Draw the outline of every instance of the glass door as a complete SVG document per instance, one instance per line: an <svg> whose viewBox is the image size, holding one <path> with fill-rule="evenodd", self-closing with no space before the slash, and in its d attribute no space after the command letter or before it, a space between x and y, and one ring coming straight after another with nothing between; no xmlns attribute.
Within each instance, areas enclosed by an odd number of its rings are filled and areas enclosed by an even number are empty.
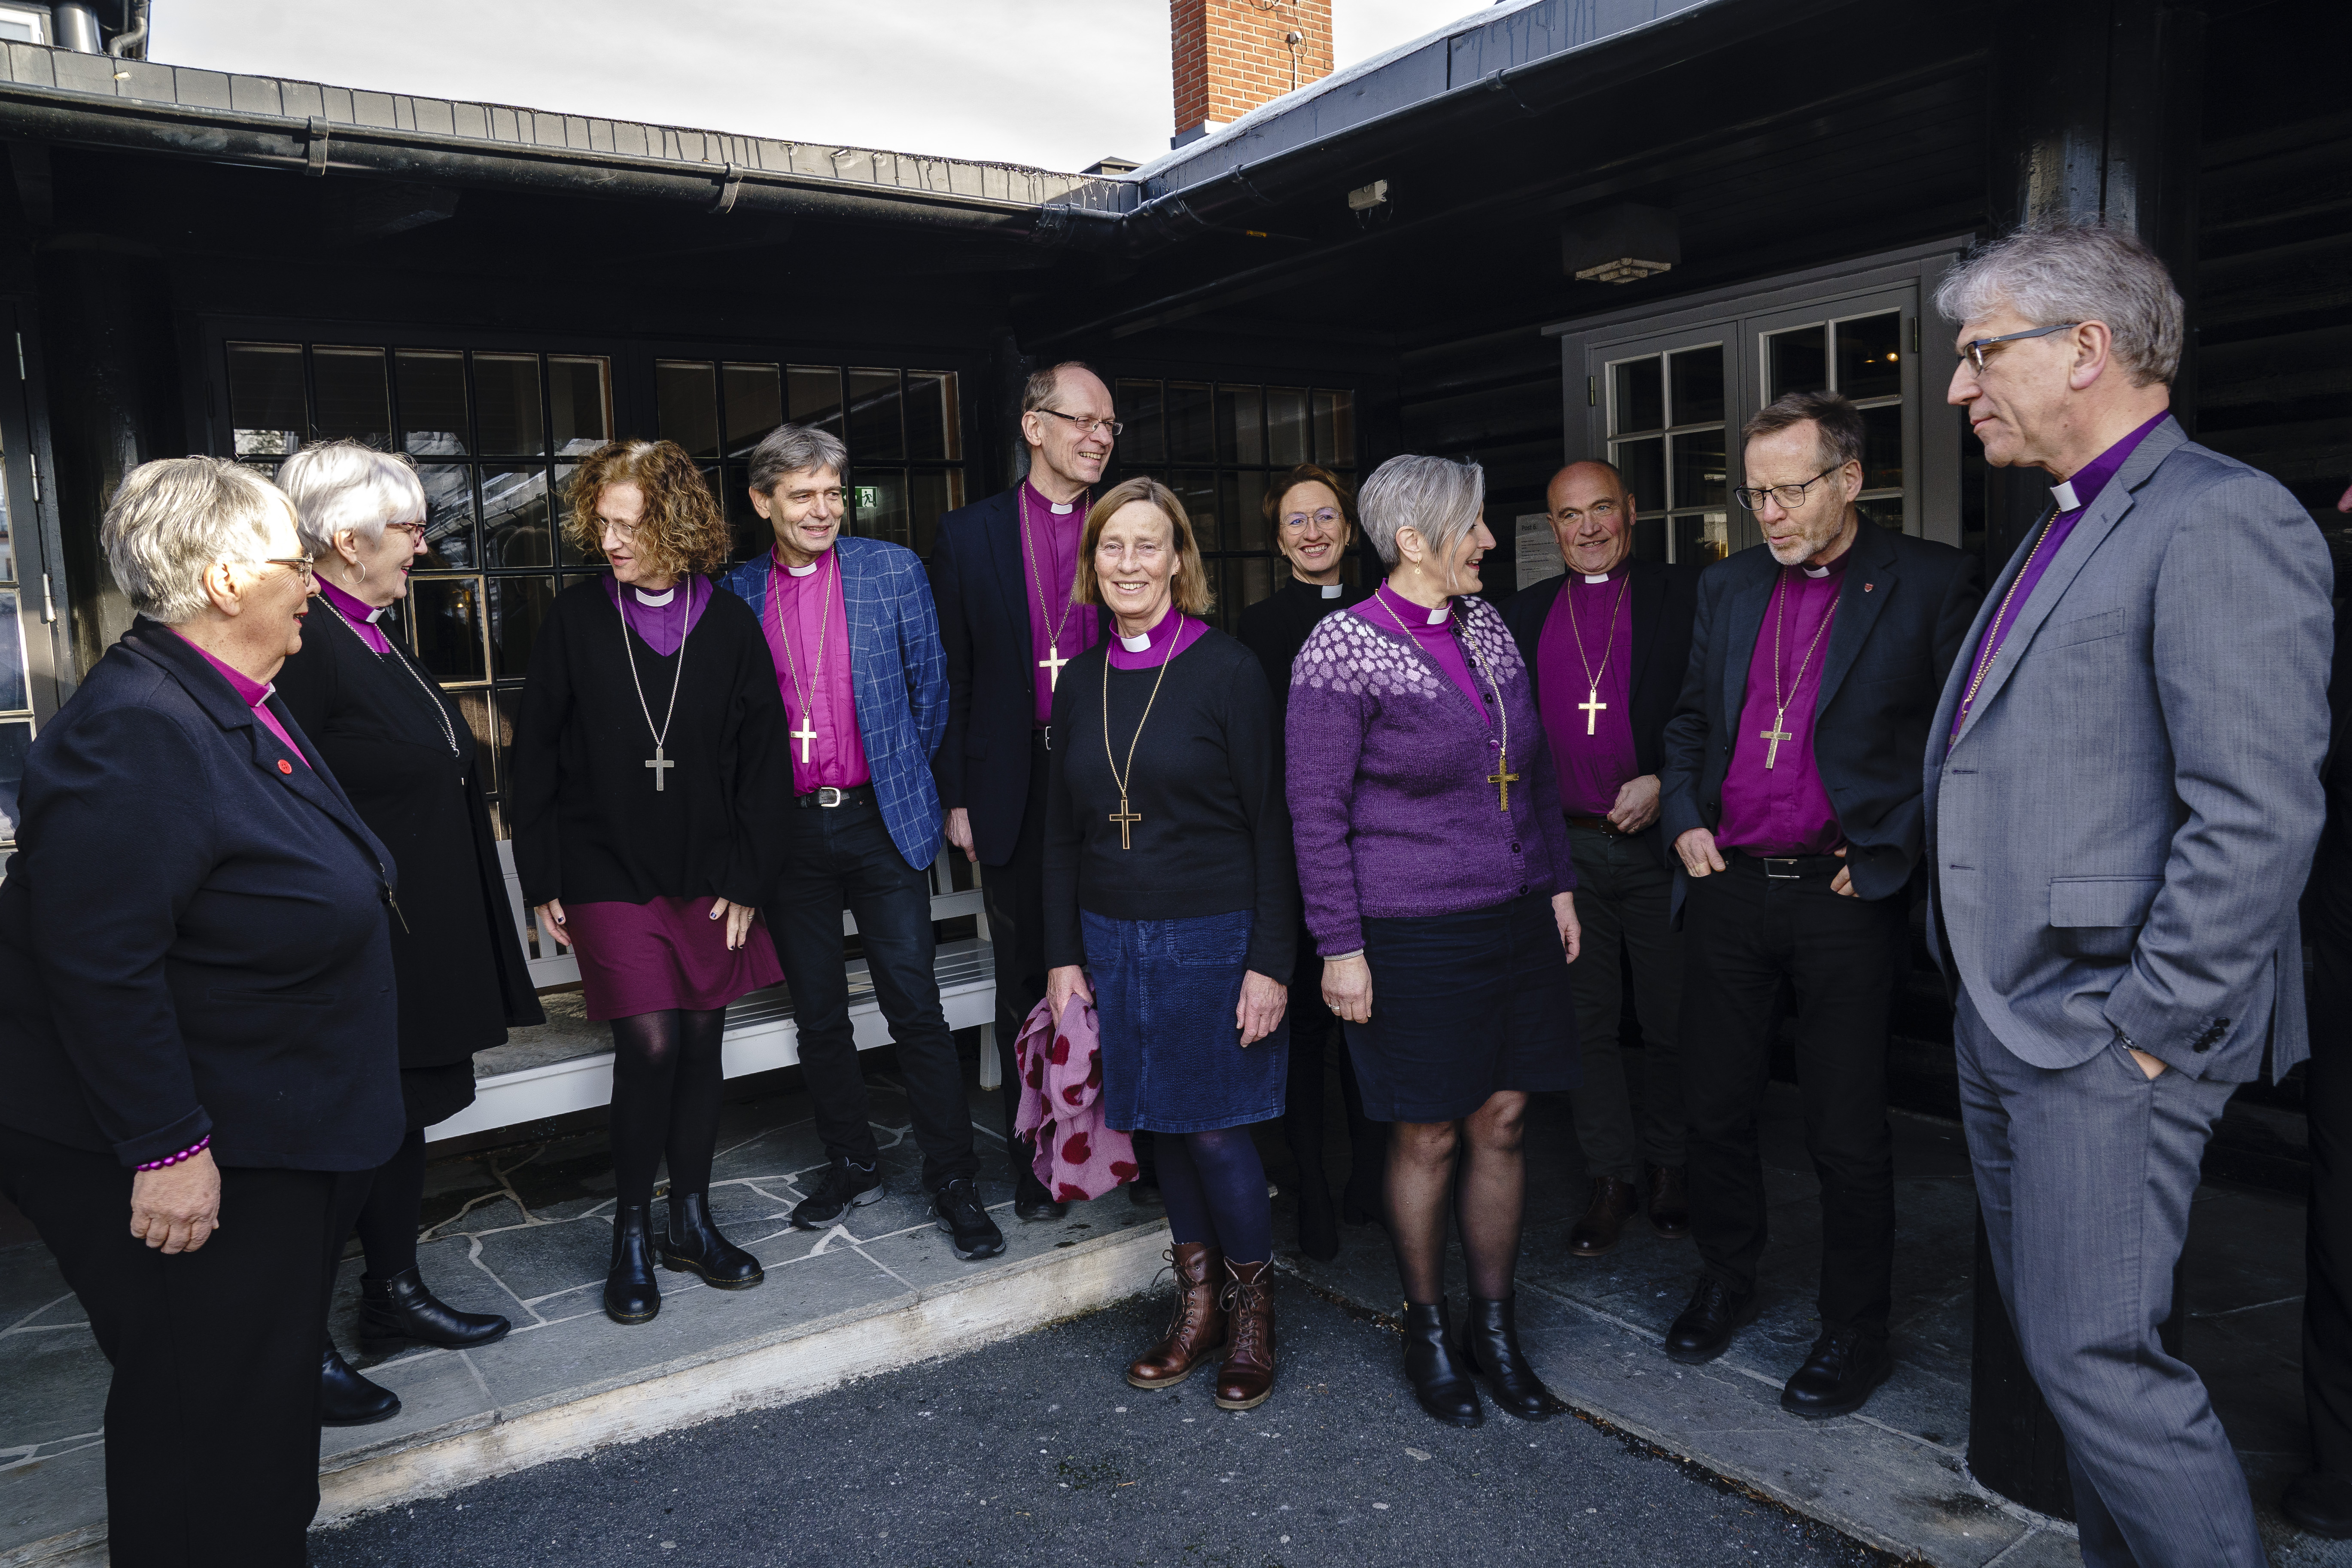
<svg viewBox="0 0 2352 1568"><path fill-rule="evenodd" d="M19 818L18 801L25 760L39 724L53 716L61 699L58 679L66 629L58 607L68 602L58 559L53 521L45 521L44 481L30 436L30 385L23 334L16 307L0 305L0 351L16 377L14 392L0 391L0 848L14 843Z"/></svg>
<svg viewBox="0 0 2352 1568"><path fill-rule="evenodd" d="M1917 365L1906 322L1916 321L1908 290L1890 290L1753 320L1758 407L1792 391L1839 391L1856 405L1865 423L1864 480L1858 509L1868 521L1902 531L1917 509Z"/></svg>
<svg viewBox="0 0 2352 1568"><path fill-rule="evenodd" d="M1725 557L1731 546L1727 458L1727 343L1721 340L1682 346L1656 345L1608 362L1606 368L1608 456L1623 474L1635 518L1635 552L1639 558L1704 564Z"/></svg>

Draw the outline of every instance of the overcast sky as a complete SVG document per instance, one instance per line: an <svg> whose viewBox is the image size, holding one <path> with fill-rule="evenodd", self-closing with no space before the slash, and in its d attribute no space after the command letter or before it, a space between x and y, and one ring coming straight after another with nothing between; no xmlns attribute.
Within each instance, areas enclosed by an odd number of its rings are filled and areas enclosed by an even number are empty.
<svg viewBox="0 0 2352 1568"><path fill-rule="evenodd" d="M1145 161L1166 149L1173 124L1167 0L154 0L151 57L161 62L767 136L1076 170L1107 154ZM1486 0L1335 0L1338 62L1342 66L1485 8Z"/></svg>

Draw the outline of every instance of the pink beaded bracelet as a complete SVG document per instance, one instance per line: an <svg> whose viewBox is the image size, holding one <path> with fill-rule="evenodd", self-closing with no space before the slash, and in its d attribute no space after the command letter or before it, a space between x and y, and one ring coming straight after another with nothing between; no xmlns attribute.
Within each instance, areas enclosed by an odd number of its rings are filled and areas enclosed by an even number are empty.
<svg viewBox="0 0 2352 1568"><path fill-rule="evenodd" d="M136 1170L142 1172L152 1171L169 1167L189 1160L208 1148L211 1138L207 1135L190 1147L162 1160L135 1166Z"/></svg>

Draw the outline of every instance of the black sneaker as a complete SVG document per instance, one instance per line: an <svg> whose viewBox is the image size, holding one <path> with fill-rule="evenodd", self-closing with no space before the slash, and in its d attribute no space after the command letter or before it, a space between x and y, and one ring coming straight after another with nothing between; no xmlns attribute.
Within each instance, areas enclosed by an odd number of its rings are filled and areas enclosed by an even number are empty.
<svg viewBox="0 0 2352 1568"><path fill-rule="evenodd" d="M789 1217L794 1227L814 1230L832 1226L851 1208L870 1204L883 1196L883 1183L877 1164L860 1166L836 1154L814 1193L793 1210Z"/></svg>
<svg viewBox="0 0 2352 1568"><path fill-rule="evenodd" d="M972 1261L998 1256L1005 1249L1005 1240L1000 1228L990 1217L971 1178L950 1180L934 1196L932 1207L939 1228L950 1234L953 1249L961 1260Z"/></svg>

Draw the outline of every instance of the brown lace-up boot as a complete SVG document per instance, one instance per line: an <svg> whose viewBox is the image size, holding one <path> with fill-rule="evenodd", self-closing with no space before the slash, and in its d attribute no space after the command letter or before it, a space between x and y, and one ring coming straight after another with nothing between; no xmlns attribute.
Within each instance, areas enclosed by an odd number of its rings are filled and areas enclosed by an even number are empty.
<svg viewBox="0 0 2352 1568"><path fill-rule="evenodd" d="M1267 1401L1275 1381L1276 1340L1271 1297L1270 1260L1252 1263L1225 1263L1229 1279L1223 1297L1230 1326L1230 1337L1218 1374L1214 1402L1220 1409L1247 1411Z"/></svg>
<svg viewBox="0 0 2352 1568"><path fill-rule="evenodd" d="M1138 1388L1167 1387L1180 1383L1224 1344L1228 1317L1219 1300L1218 1277L1224 1272L1223 1255L1206 1244L1175 1244L1164 1256L1172 1268L1179 1297L1168 1332L1128 1369L1127 1380Z"/></svg>

